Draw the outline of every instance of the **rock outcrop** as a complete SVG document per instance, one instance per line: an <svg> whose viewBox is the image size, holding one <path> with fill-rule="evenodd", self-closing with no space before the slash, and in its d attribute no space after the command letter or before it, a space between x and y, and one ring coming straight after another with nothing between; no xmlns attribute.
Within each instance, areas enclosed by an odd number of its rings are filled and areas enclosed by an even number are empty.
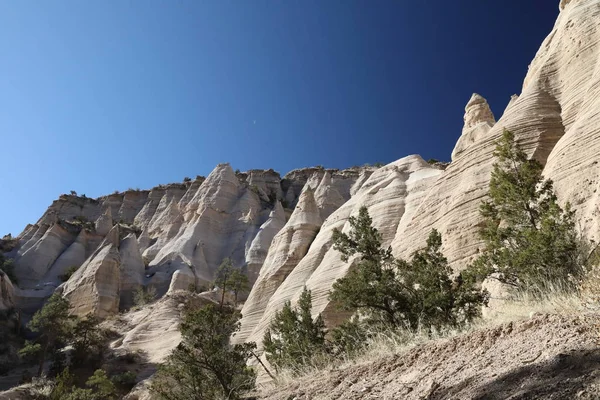
<svg viewBox="0 0 600 400"><path fill-rule="evenodd" d="M349 264L341 261L339 253L332 248L331 234L334 228L349 230L348 217L356 214L361 206L367 206L375 224L383 237L384 245L390 244L400 223L412 216L422 197L436 181L443 171L428 164L420 156L409 156L377 170L365 180L357 180L354 196L328 217L311 243L306 240L316 234L320 219L319 211L311 191L307 189L302 195L292 217L274 240L260 274L242 310L242 328L234 340L239 341L255 341L260 344L265 331L275 313L288 301L296 301L305 286L312 291L314 314L322 312L331 326L346 316L329 307L328 293L334 281L348 272ZM309 228L297 230L297 226Z"/></svg>
<svg viewBox="0 0 600 400"><path fill-rule="evenodd" d="M305 191L311 192L314 215L319 220L312 229L317 232L323 219L351 197L351 189L356 181L369 175L374 168L355 168L343 171L312 168L293 171L283 178L273 170L255 170L236 172L227 164L221 164L206 178L198 176L194 181L159 186L150 190L131 190L94 199L63 194L53 203L36 224L28 226L18 238L16 248L7 255L15 259L17 275L21 286L12 298L28 310L34 310L58 287L72 301L74 312L81 315L91 313L103 317L132 306L132 293L141 286L153 286L159 295L180 290L205 290L214 276L214 271L225 257L232 258L235 266L247 272L252 282L258 276L274 237L281 230ZM79 266L78 270L64 285L62 280L66 270ZM306 240L305 246L309 247L314 235Z"/></svg>
<svg viewBox="0 0 600 400"><path fill-rule="evenodd" d="M73 314L81 316L92 314L102 319L119 312L121 273L120 269L121 261L118 247L119 243L119 229L116 225L109 233L98 249L69 279L62 287L62 294L70 301Z"/></svg>
<svg viewBox="0 0 600 400"><path fill-rule="evenodd" d="M451 156L453 160L461 153L472 144L481 140L495 124L494 116L486 100L481 95L474 93L465 108L464 121L464 125L461 136L457 142Z"/></svg>
<svg viewBox="0 0 600 400"><path fill-rule="evenodd" d="M134 234L130 233L121 241L119 246L120 262L120 285L119 292L120 300L119 304L121 309L127 309L133 305L133 293L144 284L145 266L140 252L138 246L137 240Z"/></svg>

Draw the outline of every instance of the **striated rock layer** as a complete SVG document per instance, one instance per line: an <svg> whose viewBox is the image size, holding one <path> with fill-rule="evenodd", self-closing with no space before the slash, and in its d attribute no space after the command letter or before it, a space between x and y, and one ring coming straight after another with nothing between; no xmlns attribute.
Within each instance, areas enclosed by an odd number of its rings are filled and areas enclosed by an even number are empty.
<svg viewBox="0 0 600 400"><path fill-rule="evenodd" d="M220 164L207 178L201 177L179 184L162 185L148 191L134 190L93 199L63 194L48 209L35 225L29 225L17 239L17 245L7 255L14 259L20 287L15 288L7 282L1 288L3 307L14 304L33 313L57 287L72 302L73 312L81 315L91 313L104 317L133 306L133 293L141 287L153 286L159 295L183 289L203 290L214 278L214 272L225 257L231 258L235 266L244 270L253 282L259 274L272 242L298 204L305 208L304 193L312 193L316 219L313 235L306 240L305 247L309 246L323 219L352 196L351 189L356 181L369 175L375 168L357 168L341 171L310 168L292 171L282 179L274 170L251 170L244 173L236 172L227 164ZM65 283L66 271L78 269ZM303 254L297 254L298 262Z"/></svg>
<svg viewBox="0 0 600 400"><path fill-rule="evenodd" d="M241 330L234 340L239 341L249 340L261 343L265 331L274 315L287 300L296 301L305 286L313 292L313 313L323 312L328 324L336 324L342 316L338 311L330 309L327 296L333 282L347 272L349 265L341 261L338 253L332 248L331 237L334 228L349 230L348 217L357 214L361 206L367 206L376 226L382 234L385 246L390 244L399 225L411 217L424 194L436 181L443 171L428 164L420 156L409 156L379 169L363 179L358 179L351 191L354 195L321 223L318 204L311 190L307 189L301 196L293 215L274 240L264 265L248 299L242 310L243 317Z"/></svg>

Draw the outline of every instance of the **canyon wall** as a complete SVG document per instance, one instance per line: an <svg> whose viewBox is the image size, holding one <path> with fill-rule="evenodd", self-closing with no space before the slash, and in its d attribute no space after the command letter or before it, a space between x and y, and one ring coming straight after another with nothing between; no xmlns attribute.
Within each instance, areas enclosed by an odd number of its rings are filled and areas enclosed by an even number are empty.
<svg viewBox="0 0 600 400"><path fill-rule="evenodd" d="M180 289L206 289L222 259L228 257L247 274L254 285L243 307L242 328L235 341L253 340L259 343L272 317L288 300L295 302L305 286L313 292L313 314L322 313L327 324L333 326L347 316L330 306L327 295L334 281L346 273L351 264L342 262L331 241L332 229L349 230L348 218L366 205L386 245L392 247L395 256L406 257L423 245L432 228L441 231L444 251L455 271L464 268L481 249L479 206L487 193L495 143L505 129L511 130L527 153L545 165L544 176L554 180L560 200L571 201L581 222L581 230L591 238L598 239L599 219L600 132L600 0L562 0L558 20L531 63L520 94L508 99L504 113L496 119L484 97L475 94L466 102L463 132L447 132L459 136L448 165L430 164L415 154L381 167L357 167L341 171L311 168L292 171L282 178L273 169L236 172L227 164L218 165L208 177L157 187L147 191L131 190L94 199L62 194L35 224L27 226L18 238L18 245L6 255L15 259L18 285L0 280L0 305L11 302L32 312L56 289L69 298L78 314L93 313L104 318L132 305L132 293L140 287L154 286L159 296ZM77 271L62 283L69 268L78 267Z"/></svg>

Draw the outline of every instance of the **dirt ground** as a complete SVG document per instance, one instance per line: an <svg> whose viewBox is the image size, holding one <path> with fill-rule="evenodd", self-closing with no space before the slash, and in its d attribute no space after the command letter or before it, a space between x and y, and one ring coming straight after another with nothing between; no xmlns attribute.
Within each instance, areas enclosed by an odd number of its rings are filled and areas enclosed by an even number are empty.
<svg viewBox="0 0 600 400"><path fill-rule="evenodd" d="M430 342L401 354L366 364L331 370L300 378L295 382L263 389L257 398L263 400L306 400L401 399L405 400L478 399L498 400L503 399L600 399L600 315L579 316L537 315L528 320L513 322L448 339Z"/></svg>

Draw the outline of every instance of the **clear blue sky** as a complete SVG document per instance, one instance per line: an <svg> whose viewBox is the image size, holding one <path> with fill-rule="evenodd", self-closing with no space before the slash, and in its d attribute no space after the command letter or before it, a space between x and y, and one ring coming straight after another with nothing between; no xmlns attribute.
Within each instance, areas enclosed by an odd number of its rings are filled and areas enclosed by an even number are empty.
<svg viewBox="0 0 600 400"><path fill-rule="evenodd" d="M218 162L230 162L235 169L273 168L283 174L292 169L317 164L335 168L378 162L389 162L410 154L447 160L462 128L463 109L472 92L484 95L498 118L513 93L519 93L528 65L558 15L558 0L422 0L418 1L274 0L205 1L201 0L13 1L0 1L0 129L2 152L0 211L0 233L18 234L27 223L34 223L57 196L72 190L94 197L130 187L146 188L209 173Z"/></svg>

